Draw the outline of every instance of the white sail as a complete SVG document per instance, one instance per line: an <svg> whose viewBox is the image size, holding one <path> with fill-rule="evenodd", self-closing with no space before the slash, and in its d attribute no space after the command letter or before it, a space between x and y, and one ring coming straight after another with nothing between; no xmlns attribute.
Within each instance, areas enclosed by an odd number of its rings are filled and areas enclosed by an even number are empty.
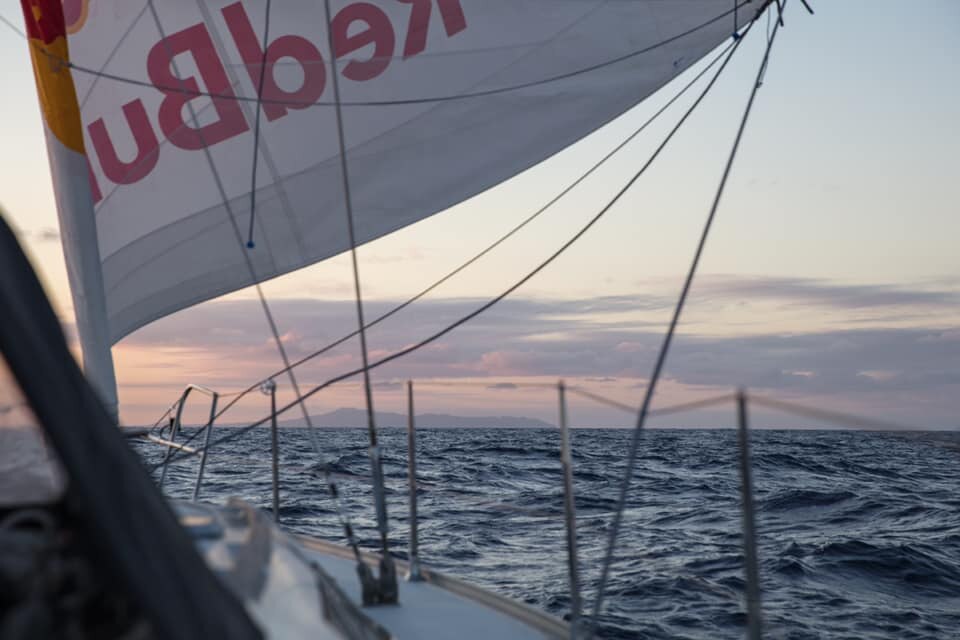
<svg viewBox="0 0 960 640"><path fill-rule="evenodd" d="M114 341L154 319L199 302L327 258L349 248L331 73L338 73L357 238L361 244L439 212L547 158L635 105L715 47L755 14L760 1L734 3L729 0L338 0L331 2L334 57L328 49L324 1L273 1L264 48L266 2L68 0L63 3L71 61L91 174L110 339ZM251 239L251 175L257 157L255 220ZM256 136L260 70L266 64ZM23 0L26 5L44 5L46 0Z"/></svg>

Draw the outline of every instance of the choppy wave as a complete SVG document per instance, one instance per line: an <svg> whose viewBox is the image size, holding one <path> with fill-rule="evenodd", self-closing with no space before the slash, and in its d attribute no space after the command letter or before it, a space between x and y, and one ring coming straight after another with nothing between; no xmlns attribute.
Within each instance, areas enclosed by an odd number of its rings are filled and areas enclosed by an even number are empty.
<svg viewBox="0 0 960 640"><path fill-rule="evenodd" d="M935 436L840 432L755 432L753 448L765 627L769 638L960 638L960 439L939 433ZM627 507L599 633L605 638L743 638L743 578L736 448L732 431L648 431ZM563 616L569 611L557 432L539 429L421 430L418 445L421 555L429 565ZM320 471L329 463L365 547L376 547L364 430L320 430L327 458L317 461L302 430L288 429L281 432L281 518L288 529L333 540L343 540ZM586 603L592 604L630 433L616 430L576 430L573 441L582 578ZM270 480L267 432L257 432L210 455L202 497L215 502L235 494L268 508ZM406 434L389 428L381 435L392 529L390 540L398 556L406 555ZM197 470L192 463L171 469L171 494L188 496ZM160 452L146 444L138 446L144 456L156 461Z"/></svg>

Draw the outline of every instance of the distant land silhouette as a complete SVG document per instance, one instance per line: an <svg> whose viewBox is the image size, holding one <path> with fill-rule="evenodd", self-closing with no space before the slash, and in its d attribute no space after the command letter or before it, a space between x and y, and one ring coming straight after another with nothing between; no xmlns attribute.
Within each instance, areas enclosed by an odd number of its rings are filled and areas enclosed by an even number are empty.
<svg viewBox="0 0 960 640"><path fill-rule="evenodd" d="M416 415L415 420L417 428L485 428L510 427L533 428L554 427L550 423L533 418L510 416L461 416L427 413ZM318 427L335 427L354 428L367 426L367 415L364 409L341 408L330 412L311 416L313 424ZM377 411L375 415L377 427L405 427L407 423L407 414ZM282 420L277 424L283 427L305 426L302 418Z"/></svg>

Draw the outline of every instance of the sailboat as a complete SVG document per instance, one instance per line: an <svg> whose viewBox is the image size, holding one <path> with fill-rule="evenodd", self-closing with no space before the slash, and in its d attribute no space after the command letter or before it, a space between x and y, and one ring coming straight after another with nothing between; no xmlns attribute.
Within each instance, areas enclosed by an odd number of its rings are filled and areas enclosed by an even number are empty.
<svg viewBox="0 0 960 640"><path fill-rule="evenodd" d="M45 618L53 636L70 624L84 637L559 638L586 635L576 614L567 622L459 581L394 559L387 544L387 517L369 371L364 312L355 248L479 194L557 153L639 103L726 42L716 64L729 55L764 10L783 10L772 0L713 0L612 2L583 0L328 0L316 3L170 0L163 2L21 0L42 111L83 361L83 373L74 365L57 322L27 261L6 226L0 234L0 303L9 311L0 330L0 347L9 370L5 383L22 391L21 420L39 424L51 444L63 483L52 497L4 507L3 535L20 535L29 558L44 548L92 579L68 611L53 593L33 593L15 604L22 615L5 619L12 638ZM366 393L371 467L381 554L287 535L264 514L239 500L220 507L194 502L167 502L117 430L118 403L110 347L129 333L173 312L321 261L351 251L363 369ZM178 443L176 421L161 441L170 456L201 455L199 486L216 408L215 401L202 447ZM266 299L260 298L297 401L273 412L258 425L304 403ZM568 513L571 585L576 590L575 531Z"/></svg>

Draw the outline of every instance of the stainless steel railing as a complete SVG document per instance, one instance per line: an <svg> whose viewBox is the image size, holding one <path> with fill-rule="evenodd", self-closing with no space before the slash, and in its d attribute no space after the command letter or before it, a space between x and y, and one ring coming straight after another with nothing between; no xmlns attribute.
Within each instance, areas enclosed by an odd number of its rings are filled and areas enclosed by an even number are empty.
<svg viewBox="0 0 960 640"><path fill-rule="evenodd" d="M192 496L195 501L199 496L215 421L220 394L204 386L192 384L187 386L174 406L175 410L166 439L148 433L146 439L166 447L159 484L162 490L166 479L168 463L174 450L201 456ZM734 396L729 395L662 409L651 414L668 414L736 400L738 408L738 431L746 579L747 631L751 640L760 638L762 633L758 564L756 550L755 518L753 510L747 423L747 396L743 390ZM563 481L564 519L566 534L567 560L571 594L570 637L576 640L592 633L591 624L583 618L577 547L573 470L567 413L566 394L571 392L604 404L626 410L631 408L576 387L568 388L561 382L556 385L558 396L560 440L560 457ZM418 535L416 437L413 381L407 381L408 414L407 429L410 537L409 544L409 581L422 579ZM184 408L194 391L210 397L209 417L201 432L192 437L204 436L203 447L186 446L192 438L177 443L181 431ZM272 481L272 503L275 521L279 522L280 503L279 494L278 441L276 403L276 384L271 380L261 386L261 392L270 398Z"/></svg>
<svg viewBox="0 0 960 640"><path fill-rule="evenodd" d="M158 488L163 489L167 475L169 459L175 449L183 449L183 446L176 443L176 437L181 432L183 411L187 400L194 391L209 396L211 400L209 418L205 426L204 444L200 452L200 462L192 496L193 501L198 498L207 459L210 439L216 415L219 393L201 385L189 384L185 388L176 404L175 416L170 424L170 431L167 441L160 444L167 444L167 448ZM150 438L155 441L160 440L156 438Z"/></svg>

